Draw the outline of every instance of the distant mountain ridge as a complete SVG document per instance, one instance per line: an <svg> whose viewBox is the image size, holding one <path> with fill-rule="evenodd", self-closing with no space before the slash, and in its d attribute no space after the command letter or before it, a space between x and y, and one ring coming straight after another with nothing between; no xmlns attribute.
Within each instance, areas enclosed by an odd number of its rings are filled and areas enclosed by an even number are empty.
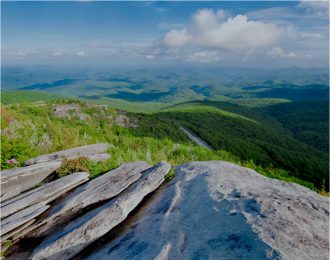
<svg viewBox="0 0 330 260"><path fill-rule="evenodd" d="M267 81L262 84L244 86L238 85L229 85L227 86L215 84L196 84L188 85L183 83L173 84L156 84L151 81L146 80L117 77L108 77L110 78L90 79L75 79L67 78L55 81L51 83L39 83L19 88L21 90L27 90L44 91L69 96L87 99L92 99L107 102L114 100L120 100L128 102L158 102L161 107L163 102L174 104L188 101L209 99L221 101L232 101L233 103L247 100L253 98L255 104L260 104L269 102L278 103L285 101L329 100L329 87L324 84L314 84L300 85L285 83L277 83L273 81Z"/></svg>
<svg viewBox="0 0 330 260"><path fill-rule="evenodd" d="M69 85L80 81L82 80L74 79L61 79L63 80L58 80L52 83L39 83L24 87L18 88L21 90L46 90L48 89L57 87L62 86Z"/></svg>

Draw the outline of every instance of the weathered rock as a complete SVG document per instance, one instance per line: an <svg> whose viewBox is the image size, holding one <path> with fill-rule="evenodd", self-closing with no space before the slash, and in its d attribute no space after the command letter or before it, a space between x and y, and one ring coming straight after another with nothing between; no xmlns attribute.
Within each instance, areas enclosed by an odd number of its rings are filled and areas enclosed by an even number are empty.
<svg viewBox="0 0 330 260"><path fill-rule="evenodd" d="M116 117L115 121L117 125L128 128L134 128L138 127L138 124L136 118L135 120L128 117L129 116L124 115L120 115Z"/></svg>
<svg viewBox="0 0 330 260"><path fill-rule="evenodd" d="M142 178L116 199L112 200L79 218L59 231L51 235L44 240L40 246L35 249L31 259L54 259L63 258L68 259L76 254L88 245L105 234L125 219L130 212L142 201L145 196L157 189L164 179L164 176L167 174L171 167L168 163L163 162L158 165L145 172Z"/></svg>
<svg viewBox="0 0 330 260"><path fill-rule="evenodd" d="M85 172L81 172L77 173L74 173L49 183L45 184L40 187L24 193L12 199L6 201L1 204L1 218L5 218L21 210L37 203L42 202L45 206L48 202L52 201L66 193L68 191L87 181L89 174Z"/></svg>
<svg viewBox="0 0 330 260"><path fill-rule="evenodd" d="M80 104L67 104L63 105L57 105L55 106L53 114L58 117L63 118L71 119L72 118L77 117L81 120L85 120L90 118L90 115L89 115L85 113L81 112L81 108Z"/></svg>
<svg viewBox="0 0 330 260"><path fill-rule="evenodd" d="M4 200L8 199L17 195L24 191L25 191L34 187L46 178L56 170L61 165L61 161L54 161L48 162L32 165L27 167L20 167L7 170L1 172L1 199Z"/></svg>
<svg viewBox="0 0 330 260"><path fill-rule="evenodd" d="M2 244L5 241L10 239L12 242L12 240L16 240L16 236L18 233L19 235L21 231L25 229L29 226L34 222L35 222L35 219L32 219L27 222L19 227L5 234L1 234L1 238Z"/></svg>
<svg viewBox="0 0 330 260"><path fill-rule="evenodd" d="M18 227L33 219L37 216L39 215L49 208L49 205L45 205L44 203L38 203L24 209L2 220L1 221L1 235L4 235Z"/></svg>
<svg viewBox="0 0 330 260"><path fill-rule="evenodd" d="M9 199L29 189L33 188L53 173L61 166L62 160L64 158L60 158L60 159L53 161L46 162L34 164L26 167L19 167L7 170L1 172L1 197L2 201ZM94 162L99 162L108 160L111 156L108 154L96 154L87 156L85 156L89 159ZM74 155L66 158L70 159L74 159L80 156Z"/></svg>
<svg viewBox="0 0 330 260"><path fill-rule="evenodd" d="M102 154L98 154L87 156L86 157L93 162L97 163L98 162L104 162L111 158L111 155L106 153ZM73 159L78 157L76 156L72 156L72 157L67 158L69 159Z"/></svg>
<svg viewBox="0 0 330 260"><path fill-rule="evenodd" d="M106 153L109 147L109 144L103 143L99 143L101 144L88 145L61 151L49 154L42 155L31 159L25 162L25 165L29 165L50 161L57 160L62 158L62 157L83 156L90 156L90 155Z"/></svg>
<svg viewBox="0 0 330 260"><path fill-rule="evenodd" d="M79 187L69 194L64 198L53 205L45 218L35 223L26 230L22 231L22 236L29 234L29 236L35 236L47 234L49 232L57 225L63 223L84 208L92 205L112 198L120 193L141 177L143 171L144 171L152 166L146 162L140 161L141 162L126 163L115 169L110 171L95 179Z"/></svg>
<svg viewBox="0 0 330 260"><path fill-rule="evenodd" d="M89 256L84 255L76 258L91 259L206 259L281 259L328 259L329 253L328 249L329 241L328 235L329 211L328 199L308 189L296 184L287 183L265 177L250 169L245 168L226 162L214 161L212 162L197 162L185 164L176 168L176 177L166 188L156 192L147 202L143 209L136 214L117 231L112 232L118 236L111 240L86 249L85 253L91 252ZM53 240L53 246L43 248L49 252L53 248L61 245L62 240ZM86 236L93 235L87 231ZM49 237L48 243L52 243Z"/></svg>

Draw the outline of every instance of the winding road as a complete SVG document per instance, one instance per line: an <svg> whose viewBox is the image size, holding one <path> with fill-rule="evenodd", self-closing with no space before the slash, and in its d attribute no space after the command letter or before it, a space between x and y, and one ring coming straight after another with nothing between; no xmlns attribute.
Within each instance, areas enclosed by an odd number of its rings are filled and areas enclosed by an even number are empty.
<svg viewBox="0 0 330 260"><path fill-rule="evenodd" d="M203 147L209 150L214 151L216 150L214 149L203 140L195 134L186 128L185 128L181 126L180 125L180 130L187 135L187 137L198 145Z"/></svg>

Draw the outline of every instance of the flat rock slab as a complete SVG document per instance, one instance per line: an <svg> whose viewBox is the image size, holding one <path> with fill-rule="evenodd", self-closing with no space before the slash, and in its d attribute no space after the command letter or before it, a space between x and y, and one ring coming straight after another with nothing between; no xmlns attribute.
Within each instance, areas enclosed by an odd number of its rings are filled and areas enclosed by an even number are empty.
<svg viewBox="0 0 330 260"><path fill-rule="evenodd" d="M46 234L51 231L51 229L60 224L63 223L72 217L81 210L94 204L113 198L124 190L141 177L143 171L147 170L151 165L143 161L139 161L141 162L126 163L115 169L110 171L87 183L82 185L69 194L64 198L54 204L45 217L45 218L35 223L24 232L22 232L22 237L26 233L30 233L29 236L38 236Z"/></svg>
<svg viewBox="0 0 330 260"><path fill-rule="evenodd" d="M59 231L54 233L45 239L40 246L35 249L30 259L68 259L76 254L88 245L108 232L126 218L131 211L135 209L145 196L157 189L164 180L165 175L168 173L171 167L168 163L163 162L144 173L142 178L135 183L116 199L110 201L75 220L70 224Z"/></svg>
<svg viewBox="0 0 330 260"><path fill-rule="evenodd" d="M84 250L87 255L77 256L77 259L234 259L328 259L329 253L328 248L329 240L328 235L329 212L328 199L302 186L264 177L252 170L229 163L220 161L196 162L185 164L176 168L176 176L166 188L156 192L142 210L135 215L118 231L114 230L115 237L111 236L111 240L100 242ZM58 240L54 240L54 245L59 246ZM52 243L49 237L48 243Z"/></svg>
<svg viewBox="0 0 330 260"><path fill-rule="evenodd" d="M52 201L66 193L68 191L74 188L87 181L89 174L85 172L81 172L77 173L74 173L49 183L45 184L40 187L24 193L12 199L6 201L1 204L1 218L5 218L30 206L37 203L41 202L45 204Z"/></svg>
<svg viewBox="0 0 330 260"><path fill-rule="evenodd" d="M1 172L1 199L4 200L8 199L17 195L24 191L25 191L34 187L38 184L45 179L57 169L61 166L61 161L53 161L49 162L37 164L26 167L20 167L7 170Z"/></svg>
<svg viewBox="0 0 330 260"><path fill-rule="evenodd" d="M1 197L2 201L9 199L29 189L33 188L53 173L60 167L62 163L62 158L54 161L46 162L35 164L25 167L19 167L7 170L1 172ZM94 154L96 155L85 156L90 160L94 162L99 162L108 160L111 156L108 154ZM73 159L79 156L72 156L68 159Z"/></svg>
<svg viewBox="0 0 330 260"><path fill-rule="evenodd" d="M109 147L109 144L105 143L101 143L99 144L89 145L70 149L57 152L49 154L42 155L31 159L25 162L25 165L29 165L51 161L61 159L62 157L81 156L90 156L90 155L106 153Z"/></svg>
<svg viewBox="0 0 330 260"><path fill-rule="evenodd" d="M16 235L18 234L27 227L30 226L34 221L35 223L35 219L31 219L22 225L9 232L5 234L1 234L1 241L3 242L7 240L13 241L16 240ZM3 244L2 245L3 247Z"/></svg>
<svg viewBox="0 0 330 260"><path fill-rule="evenodd" d="M45 211L49 208L49 205L46 205L42 203L39 203L26 208L2 220L1 221L1 235L4 235L18 227L33 219Z"/></svg>
<svg viewBox="0 0 330 260"><path fill-rule="evenodd" d="M98 154L87 156L86 157L93 162L97 163L98 162L104 162L111 158L111 155L106 153L102 154ZM72 157L69 157L69 159L72 158ZM73 157L74 159L75 157L75 156Z"/></svg>

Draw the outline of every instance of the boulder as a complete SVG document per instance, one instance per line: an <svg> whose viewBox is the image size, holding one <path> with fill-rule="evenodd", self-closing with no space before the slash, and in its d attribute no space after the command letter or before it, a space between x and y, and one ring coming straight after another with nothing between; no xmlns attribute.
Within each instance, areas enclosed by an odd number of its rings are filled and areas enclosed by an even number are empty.
<svg viewBox="0 0 330 260"><path fill-rule="evenodd" d="M48 233L55 227L71 218L85 208L112 198L120 193L141 177L143 171L151 167L151 165L141 160L140 162L126 163L117 168L106 173L93 180L90 181L82 185L62 199L56 202L48 212L46 216L40 221L36 222L21 233L22 237L29 233L29 236L40 236Z"/></svg>
<svg viewBox="0 0 330 260"><path fill-rule="evenodd" d="M218 161L188 163L177 167L175 172L176 176L165 188L158 191L145 203L142 210L135 213L134 217L127 220L124 227L113 230L112 235L85 249L83 255L77 255L78 259L233 259L328 259L329 255L328 247L329 243L329 208L328 199L302 186L265 177L250 169L241 167L230 163ZM41 255L48 256L65 255L67 251L73 250L65 246L62 252L59 248L64 242L72 245L66 234L63 238L58 238L59 232L55 236L49 237L35 253L36 259L41 259ZM74 230L83 230L79 228L70 228L69 234L84 245L84 236L96 236L87 225L82 224L86 233L79 235ZM100 222L94 222L97 227Z"/></svg>
<svg viewBox="0 0 330 260"><path fill-rule="evenodd" d="M122 194L117 198L108 202L73 221L68 225L47 237L34 251L30 259L56 259L60 258L64 259L68 259L72 257L88 245L102 236L124 220L125 220L129 213L136 208L143 198L158 188L163 181L165 176L169 171L171 167L168 163L162 162L144 173L142 178L131 186Z"/></svg>
<svg viewBox="0 0 330 260"><path fill-rule="evenodd" d="M78 173L74 173L49 183L45 184L40 187L24 193L18 196L6 201L1 204L1 218L5 218L30 206L36 204L40 202L45 205L66 193L68 191L74 188L87 181L89 174L84 172L80 172Z"/></svg>
<svg viewBox="0 0 330 260"><path fill-rule="evenodd" d="M64 150L56 152L49 154L42 155L31 159L25 162L25 165L29 165L51 161L61 159L62 157L83 156L90 156L90 155L106 153L109 147L109 144L105 143L99 143L101 144L96 144L83 146L66 150Z"/></svg>

